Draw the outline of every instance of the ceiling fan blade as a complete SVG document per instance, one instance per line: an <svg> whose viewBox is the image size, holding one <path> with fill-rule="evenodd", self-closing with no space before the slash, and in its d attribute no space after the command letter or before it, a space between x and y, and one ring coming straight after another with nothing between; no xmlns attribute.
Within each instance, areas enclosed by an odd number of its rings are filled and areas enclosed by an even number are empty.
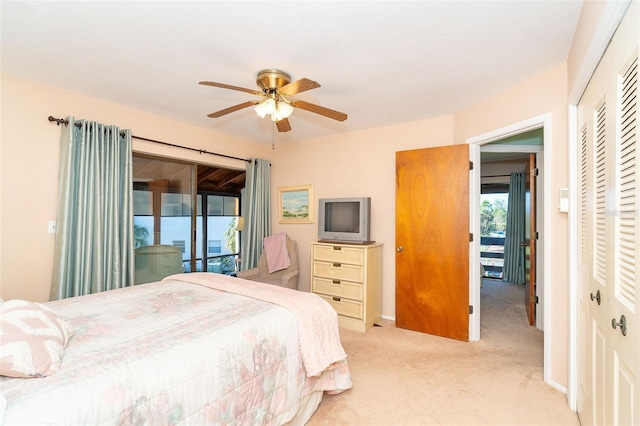
<svg viewBox="0 0 640 426"><path fill-rule="evenodd" d="M261 96L264 94L263 93L254 89L250 89L231 85L221 83L206 81L202 81L198 84L204 85L233 90L249 93L255 95Z"/></svg>
<svg viewBox="0 0 640 426"><path fill-rule="evenodd" d="M305 110L339 121L344 121L348 118L347 114L324 107L307 102L299 100L292 100L291 103L292 106Z"/></svg>
<svg viewBox="0 0 640 426"><path fill-rule="evenodd" d="M279 132L287 132L291 130L291 127L289 122L287 118L285 118L281 120L276 122L276 126L277 126Z"/></svg>
<svg viewBox="0 0 640 426"><path fill-rule="evenodd" d="M218 118L227 114L255 105L259 103L258 99L253 101L249 101L233 106L224 109L207 115L208 117L213 118Z"/></svg>
<svg viewBox="0 0 640 426"><path fill-rule="evenodd" d="M306 91L320 87L320 84L312 80L306 78L302 78L286 85L278 89L280 93L286 96L290 96Z"/></svg>

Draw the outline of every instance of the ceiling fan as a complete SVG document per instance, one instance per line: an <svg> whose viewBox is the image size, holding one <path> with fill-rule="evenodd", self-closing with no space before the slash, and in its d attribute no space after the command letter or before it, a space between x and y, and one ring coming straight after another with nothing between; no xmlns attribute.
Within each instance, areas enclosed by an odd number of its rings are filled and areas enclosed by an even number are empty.
<svg viewBox="0 0 640 426"><path fill-rule="evenodd" d="M267 115L275 122L279 132L286 132L292 130L288 118L296 107L339 121L347 120L347 114L307 102L290 98L299 93L320 87L320 83L304 78L292 82L290 75L285 72L273 69L258 71L256 82L261 90L250 89L216 82L202 81L198 84L245 92L261 97L260 99L247 101L207 115L212 118L218 118L230 113L252 106L258 115L263 118Z"/></svg>

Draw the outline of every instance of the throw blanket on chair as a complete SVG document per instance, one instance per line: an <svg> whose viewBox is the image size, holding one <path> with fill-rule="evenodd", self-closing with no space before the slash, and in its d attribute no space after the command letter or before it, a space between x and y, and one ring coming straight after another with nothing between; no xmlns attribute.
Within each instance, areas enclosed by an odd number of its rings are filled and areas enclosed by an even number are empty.
<svg viewBox="0 0 640 426"><path fill-rule="evenodd" d="M290 260L286 245L286 233L278 233L264 238L263 245L267 264L268 272L271 273L290 267Z"/></svg>

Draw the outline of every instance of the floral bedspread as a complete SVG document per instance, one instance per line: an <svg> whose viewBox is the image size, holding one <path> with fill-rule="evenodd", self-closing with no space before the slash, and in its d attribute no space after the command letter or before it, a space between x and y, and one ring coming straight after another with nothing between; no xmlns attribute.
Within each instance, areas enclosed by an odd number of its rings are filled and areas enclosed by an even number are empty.
<svg viewBox="0 0 640 426"><path fill-rule="evenodd" d="M49 303L47 305L74 327L74 335L65 351L60 372L45 378L24 379L0 377L0 388L7 401L5 424L225 424L284 424L298 412L299 400L314 391L340 392L351 387L351 377L346 359L316 377L307 377L300 350L297 320L289 310L274 304L189 283L169 280Z"/></svg>
<svg viewBox="0 0 640 426"><path fill-rule="evenodd" d="M244 280L239 280L233 277L204 272L171 275L162 280L171 280L184 281L235 294L243 295L282 306L294 314L297 321L299 342L306 373L310 376L317 376L333 365L347 358L340 340L337 315L336 311L325 301L315 294L307 292L295 291L274 285L266 285L260 282Z"/></svg>

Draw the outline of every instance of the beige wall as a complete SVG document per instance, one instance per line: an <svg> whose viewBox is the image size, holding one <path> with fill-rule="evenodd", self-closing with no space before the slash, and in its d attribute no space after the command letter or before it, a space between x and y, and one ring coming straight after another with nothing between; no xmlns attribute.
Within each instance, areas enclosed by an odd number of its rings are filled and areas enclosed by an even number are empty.
<svg viewBox="0 0 640 426"><path fill-rule="evenodd" d="M301 261L300 289L309 290L309 244L317 239L317 224L287 225L277 223L277 187L314 184L314 207L318 198L344 196L370 196L372 200L372 238L383 244L383 315L392 319L395 315L395 151L462 143L468 138L544 113L551 113L553 122L553 145L549 148L553 158L553 191L567 185L566 148L566 66L560 65L537 77L455 115L348 134L279 145L275 148L234 140L180 123L109 103L8 76L2 76L2 169L1 176L2 232L1 237L2 263L0 296L6 299L17 297L40 301L48 297L52 269L53 235L47 233L47 221L55 219L56 203L59 129L45 120L48 115L63 117L68 115L115 124L122 128L130 128L138 135L242 157L255 156L272 161L272 180L273 232L285 231L299 242ZM554 367L551 380L566 387L566 331L567 327L566 292L566 217L557 213L550 223L558 239L551 257L555 327L560 331L554 337ZM202 162L228 164L215 157L204 159L195 154L134 142L134 149L148 151L152 149L173 157L190 157ZM235 162L229 166L245 167Z"/></svg>
<svg viewBox="0 0 640 426"><path fill-rule="evenodd" d="M61 118L72 115L79 119L88 119L116 125L123 129L131 129L134 135L245 158L266 156L270 150L266 147L222 136L216 133L100 100L6 75L1 76L1 136L0 201L2 206L0 244L0 297L5 299L20 298L36 301L46 301L49 295L53 263L54 235L47 233L48 222L56 218L60 128L46 120L49 115ZM135 140L132 147L137 151L159 154L176 158L183 158L207 164L223 164L230 167L243 169L246 163Z"/></svg>
<svg viewBox="0 0 640 426"><path fill-rule="evenodd" d="M544 140L545 167L550 169L550 194L545 194L552 205L550 223L545 224L549 235L553 235L551 246L551 253L545 253L544 268L550 268L551 311L544 314L552 316L553 328L545 331L551 334L551 342L553 350L551 362L551 376L553 381L563 388L567 386L568 334L569 320L568 313L568 229L567 214L560 213L556 203L560 188L568 188L568 137L566 64L561 64L536 77L499 94L455 115L455 143L462 143L469 138L514 124L547 113L551 113L551 141Z"/></svg>
<svg viewBox="0 0 640 426"><path fill-rule="evenodd" d="M277 146L272 159L272 185L275 191L279 187L306 184L314 184L314 205L317 210L317 198L369 196L372 204L371 239L383 244L383 315L390 318L395 316L395 151L453 144L453 116L447 116L434 119L336 136ZM310 243L317 241L317 223L305 225L278 224L276 214L273 227L274 232L286 232L298 240L302 266L299 288L309 290L309 255ZM276 195L272 201L275 212L278 202Z"/></svg>

